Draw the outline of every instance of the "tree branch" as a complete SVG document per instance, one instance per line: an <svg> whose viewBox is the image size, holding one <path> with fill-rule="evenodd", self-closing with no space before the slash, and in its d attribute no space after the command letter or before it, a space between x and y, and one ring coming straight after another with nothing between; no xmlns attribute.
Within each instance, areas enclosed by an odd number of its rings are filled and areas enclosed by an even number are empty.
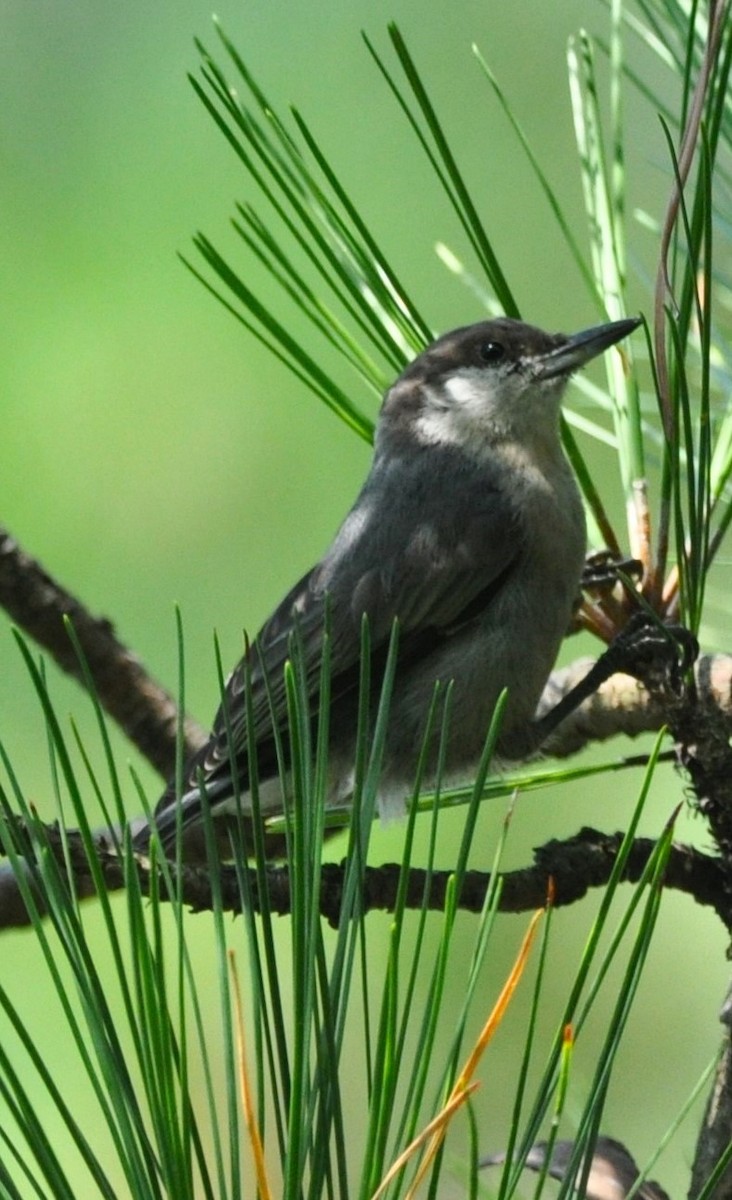
<svg viewBox="0 0 732 1200"><path fill-rule="evenodd" d="M720 1017L725 1030L712 1088L706 1107L693 1163L689 1197L699 1195L722 1159L730 1153L730 1130L732 1126L732 991L729 992ZM709 1197L717 1200L732 1193L732 1164L729 1159Z"/></svg>
<svg viewBox="0 0 732 1200"><path fill-rule="evenodd" d="M167 779L175 770L178 709L175 700L147 671L137 656L117 639L112 623L105 618L92 616L84 606L43 570L39 563L23 551L6 530L0 528L0 603L20 629L51 655L62 669L83 684L84 680L80 663L64 622L65 617L70 618L95 685L96 694L104 710L119 726L144 757ZM184 728L186 756L192 754L205 740L205 732L193 721L186 718Z"/></svg>
<svg viewBox="0 0 732 1200"><path fill-rule="evenodd" d="M582 898L590 889L607 884L623 839L623 833L605 834L588 827L566 841L552 840L534 850L534 866L502 873L499 911L517 913L545 906L551 883L553 907L567 906ZM33 881L35 860L41 851L50 852L62 872L70 866L76 896L81 899L95 895L95 887L81 834L35 823L30 830L19 817L10 830L17 852L24 857L28 881ZM722 861L686 846L673 845L666 869L665 886L691 895L698 903L712 907L728 929L732 923L732 896L726 886ZM453 871L410 868L405 902L408 908L443 911ZM398 863L364 868L360 902L360 911L394 911L401 871ZM179 875L169 863L174 896L195 911L209 911L215 902L208 867L183 866ZM322 865L320 913L335 927L340 919L347 866L346 862ZM13 872L8 866L0 871L0 929L26 925L30 922ZM266 870L268 909L279 916L291 913L291 874L288 867L271 865ZM123 863L106 834L95 836L95 851L108 892L124 887ZM224 909L238 915L244 906L238 869L223 863L217 867L217 884ZM467 871L457 906L466 911L480 912L492 877L489 872ZM654 839L638 838L632 844L623 881L638 882L655 847ZM254 911L261 911L257 871L250 867L248 883ZM149 895L152 871L138 863L142 892ZM165 883L161 872L154 888L165 896Z"/></svg>
<svg viewBox="0 0 732 1200"><path fill-rule="evenodd" d="M602 742L619 735L634 737L646 732L657 732L678 717L674 700L650 692L639 680L624 674L615 674L564 720L557 730L543 745L542 752L557 758L570 757L592 743ZM732 654L701 655L694 666L693 677L695 691L691 699L696 720L704 721L711 715L720 729L732 736ZM538 711L539 716L550 710L588 673L596 660L583 658L553 672L546 685Z"/></svg>

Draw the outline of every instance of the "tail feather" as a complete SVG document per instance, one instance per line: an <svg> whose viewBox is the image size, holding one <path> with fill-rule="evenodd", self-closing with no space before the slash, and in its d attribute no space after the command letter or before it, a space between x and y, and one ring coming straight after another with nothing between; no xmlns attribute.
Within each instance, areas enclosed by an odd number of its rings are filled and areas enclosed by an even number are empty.
<svg viewBox="0 0 732 1200"><path fill-rule="evenodd" d="M174 848L178 835L183 836L202 821L204 804L215 811L215 806L233 795L233 787L229 776L207 781L203 789L198 786L187 791L177 798L174 784L170 784L158 803L151 821L135 836L134 849L143 853L148 851L154 829L166 854Z"/></svg>

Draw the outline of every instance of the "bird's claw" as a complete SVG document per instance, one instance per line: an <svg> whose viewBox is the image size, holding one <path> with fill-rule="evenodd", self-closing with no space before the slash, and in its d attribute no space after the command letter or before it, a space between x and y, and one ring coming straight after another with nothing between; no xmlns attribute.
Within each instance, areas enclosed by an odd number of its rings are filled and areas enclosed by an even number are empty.
<svg viewBox="0 0 732 1200"><path fill-rule="evenodd" d="M699 652L699 644L695 636L681 624L663 624L652 614L643 610L635 613L615 639L608 650L619 661L616 669L646 682L661 681L671 686L674 692L680 692L686 674L695 662Z"/></svg>
<svg viewBox="0 0 732 1200"><path fill-rule="evenodd" d="M581 580L581 588L588 591L603 592L611 590L617 584L619 577L623 575L639 581L643 575L643 565L640 560L626 557L621 559L611 551L606 549L591 553L586 557Z"/></svg>

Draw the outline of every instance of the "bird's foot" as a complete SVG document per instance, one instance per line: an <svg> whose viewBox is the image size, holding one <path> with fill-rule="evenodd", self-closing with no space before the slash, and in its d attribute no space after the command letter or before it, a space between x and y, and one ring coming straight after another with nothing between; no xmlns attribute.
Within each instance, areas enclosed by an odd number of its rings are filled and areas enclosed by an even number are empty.
<svg viewBox="0 0 732 1200"><path fill-rule="evenodd" d="M668 686L676 695L681 692L685 674L693 665L699 653L699 645L695 636L683 626L678 624L664 624L652 613L641 610L635 613L611 644L603 657L614 672L620 672L630 675L651 686Z"/></svg>
<svg viewBox="0 0 732 1200"><path fill-rule="evenodd" d="M611 591L623 576L637 581L643 577L643 565L640 560L627 557L619 557L609 550L592 552L586 558L580 583L582 590L600 593Z"/></svg>

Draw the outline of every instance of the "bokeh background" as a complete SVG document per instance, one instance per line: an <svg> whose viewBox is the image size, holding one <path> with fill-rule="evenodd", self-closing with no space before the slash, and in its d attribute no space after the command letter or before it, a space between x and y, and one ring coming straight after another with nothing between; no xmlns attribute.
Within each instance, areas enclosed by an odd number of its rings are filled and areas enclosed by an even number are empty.
<svg viewBox="0 0 732 1200"><path fill-rule="evenodd" d="M99 6L82 0L0 0L0 292L0 518L30 552L96 612L107 614L156 675L176 689L175 602L186 626L188 708L205 723L217 705L212 630L220 635L226 662L240 654L242 628L254 632L276 600L323 550L367 468L369 449L336 421L205 292L178 260L199 228L234 258L273 306L282 304L272 285L243 258L227 223L235 200L258 199L185 78L198 68L193 36L217 50L208 6L198 0ZM598 317L562 247L545 204L469 50L474 40L498 75L581 235L583 218L565 70L566 38L580 27L605 32L605 6L588 0L438 3L433 0L313 0L306 4L225 1L217 15L277 106L297 103L436 331L481 317L478 301L443 270L432 249L437 238L463 252L454 222L359 36L363 27L387 55L386 21L396 18L431 89L527 319L552 328L578 328ZM624 1140L641 1162L652 1152L717 1046L717 1013L726 980L724 935L711 914L669 894L608 1102L605 1131ZM625 827L637 797L640 774L519 799L513 821L509 863L525 863L532 846L590 823L610 831ZM98 1122L32 935L3 933L0 973L83 1120ZM26 790L44 816L54 816L42 718L6 621L0 620L0 735ZM477 1111L485 1151L503 1145L526 1010L521 996L484 1065ZM663 138L655 113L628 93L630 206L660 216L669 184ZM555 1025L597 905L592 897L557 918L542 1023L547 1034ZM685 1191L699 1104L655 1170L672 1195ZM632 307L648 309L657 239L636 225L631 236ZM103 763L87 700L50 667L52 695L88 738L95 765ZM485 980L486 1012L517 948L525 920L504 918ZM682 794L671 770L658 773L641 831L657 834ZM579 1047L569 1111L577 1113L611 995ZM161 783L120 736L115 738L119 762L131 761L153 800ZM37 1104L64 1162L75 1163L48 1099L38 1090ZM395 826L375 834L374 861L398 857L401 831ZM594 459L610 506L622 515L610 454ZM211 938L206 917L196 917L190 931L205 979ZM674 84L638 46L634 61L671 98ZM465 964L453 973L456 1007L464 987L474 924L464 917ZM371 917L376 980L389 917ZM488 865L503 809L481 816ZM445 826L441 865L452 862L460 816ZM90 905L86 919L105 962L104 931ZM703 828L684 814L679 834L703 842ZM459 1140L450 1161L461 1194ZM575 642L564 656L594 649ZM129 783L130 813L139 807Z"/></svg>

